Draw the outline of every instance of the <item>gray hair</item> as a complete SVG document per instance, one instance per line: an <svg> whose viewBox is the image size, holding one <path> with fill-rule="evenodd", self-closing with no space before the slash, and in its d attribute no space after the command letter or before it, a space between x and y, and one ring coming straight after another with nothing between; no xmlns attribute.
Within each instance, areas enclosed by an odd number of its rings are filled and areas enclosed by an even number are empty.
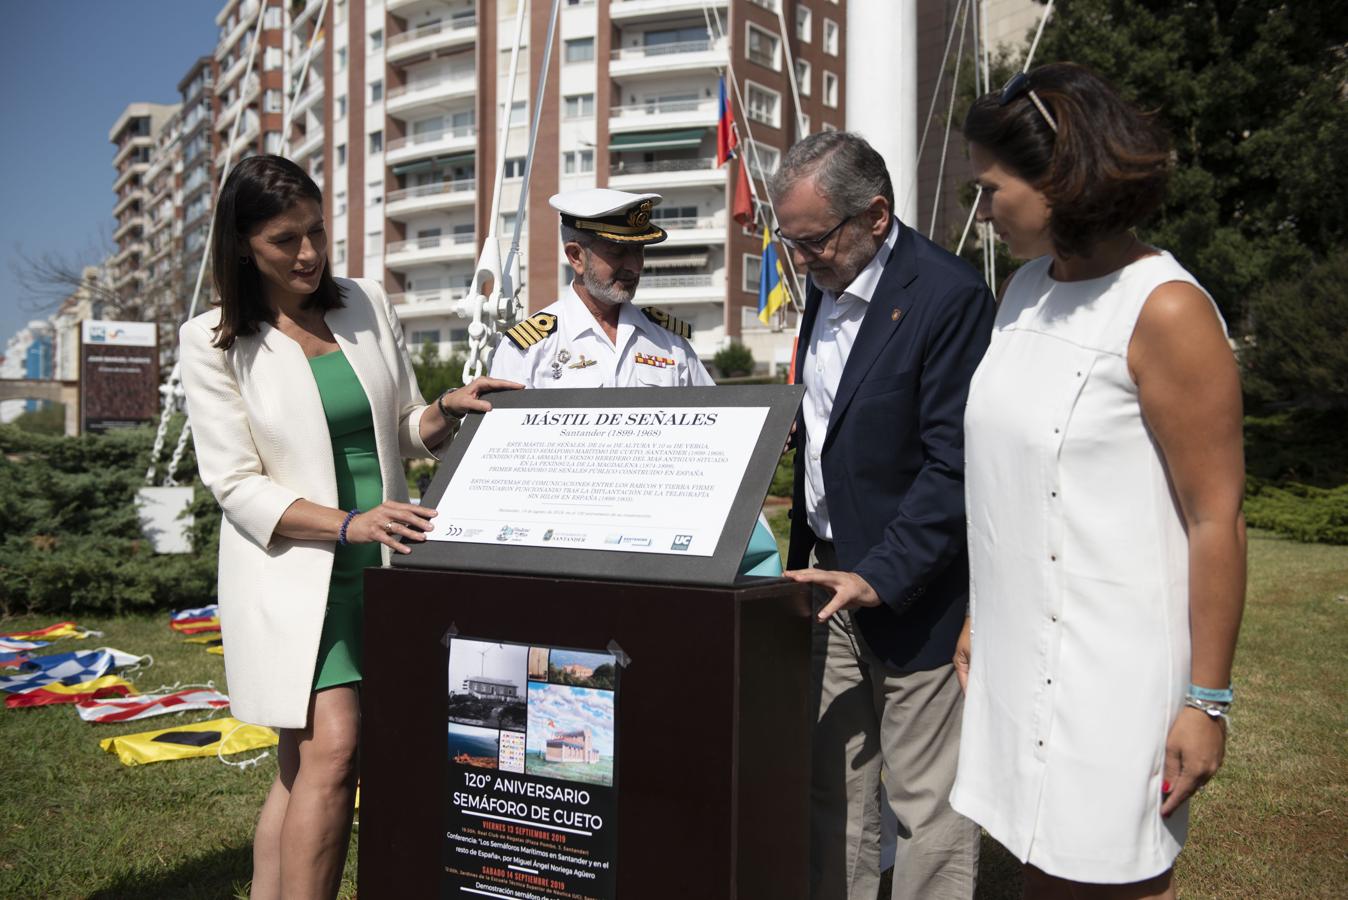
<svg viewBox="0 0 1348 900"><path fill-rule="evenodd" d="M563 223L560 226L560 234L563 245L574 242L581 246L584 250L589 250L592 246L596 238L592 232L588 232Z"/></svg>
<svg viewBox="0 0 1348 900"><path fill-rule="evenodd" d="M883 158L871 145L856 133L841 131L825 131L807 136L788 150L776 172L769 178L768 189L775 204L801 180L813 176L821 195L827 200L834 215L842 217L855 215L865 209L875 196L881 196L887 201L891 215L895 211L892 182Z"/></svg>

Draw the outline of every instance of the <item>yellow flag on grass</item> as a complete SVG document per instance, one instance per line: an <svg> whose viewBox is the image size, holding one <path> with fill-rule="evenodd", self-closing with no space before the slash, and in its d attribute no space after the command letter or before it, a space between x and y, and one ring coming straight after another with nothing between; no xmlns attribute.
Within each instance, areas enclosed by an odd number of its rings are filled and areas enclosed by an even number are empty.
<svg viewBox="0 0 1348 900"><path fill-rule="evenodd" d="M243 723L231 717L100 740L100 748L116 754L123 765L132 766L168 760L213 756L220 752L226 755L273 746L278 743L278 735L269 728Z"/></svg>

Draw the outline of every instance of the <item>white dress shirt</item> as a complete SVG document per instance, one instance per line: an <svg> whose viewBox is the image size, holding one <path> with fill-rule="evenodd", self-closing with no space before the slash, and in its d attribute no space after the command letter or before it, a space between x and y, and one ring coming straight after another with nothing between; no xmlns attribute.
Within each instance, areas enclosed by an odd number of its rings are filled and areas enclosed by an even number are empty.
<svg viewBox="0 0 1348 900"><path fill-rule="evenodd" d="M519 382L529 387L568 387L712 386L714 382L686 340L652 321L629 301L620 306L616 340L612 341L570 285L556 302L541 311L558 316L557 325L547 337L522 351L508 336L502 339L493 356L490 376Z"/></svg>
<svg viewBox="0 0 1348 900"><path fill-rule="evenodd" d="M867 265L839 296L825 289L813 326L803 368L803 378L806 390L803 406L803 417L806 428L804 451L805 493L807 524L818 538L832 542L833 534L825 495L821 456L835 397L844 368L871 299L897 240L898 224L893 221L885 241Z"/></svg>

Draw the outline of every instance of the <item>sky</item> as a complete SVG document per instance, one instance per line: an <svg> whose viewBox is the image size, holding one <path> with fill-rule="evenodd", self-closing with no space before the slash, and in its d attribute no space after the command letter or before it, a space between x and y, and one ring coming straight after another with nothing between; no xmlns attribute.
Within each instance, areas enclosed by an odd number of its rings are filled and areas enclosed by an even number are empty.
<svg viewBox="0 0 1348 900"><path fill-rule="evenodd" d="M195 59L212 52L219 33L213 19L225 0L0 0L0 353L9 337L31 319L48 316L29 309L14 270L23 258L52 252L80 265L98 262L100 246L111 247L114 169L109 130L128 103L142 101L166 103L178 102L177 84Z"/></svg>

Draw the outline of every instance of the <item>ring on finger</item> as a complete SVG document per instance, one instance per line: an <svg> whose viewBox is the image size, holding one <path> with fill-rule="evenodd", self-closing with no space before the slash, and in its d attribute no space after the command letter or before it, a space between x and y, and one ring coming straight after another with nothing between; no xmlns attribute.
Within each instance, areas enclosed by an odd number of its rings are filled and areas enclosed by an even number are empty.
<svg viewBox="0 0 1348 900"><path fill-rule="evenodd" d="M389 520L383 526L385 531L391 533L393 532L397 524L394 520Z"/></svg>

